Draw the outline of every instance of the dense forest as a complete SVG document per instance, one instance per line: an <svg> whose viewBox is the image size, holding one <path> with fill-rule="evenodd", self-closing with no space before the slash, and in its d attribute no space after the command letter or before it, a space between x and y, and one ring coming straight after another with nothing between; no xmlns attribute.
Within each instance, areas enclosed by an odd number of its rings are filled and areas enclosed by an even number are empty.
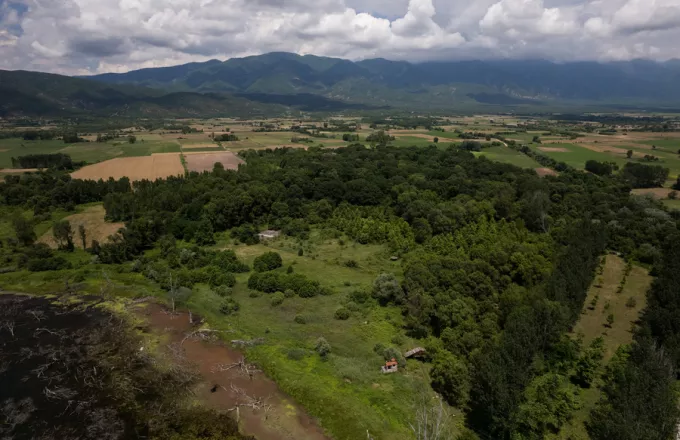
<svg viewBox="0 0 680 440"><path fill-rule="evenodd" d="M671 439L678 415L674 379L680 364L678 259L678 217L654 199L630 196L631 182L627 176L602 176L565 169L561 175L542 178L530 170L491 161L459 149L375 147L355 145L330 151L318 148L251 151L240 153L246 163L234 172L216 164L212 172L156 181L79 181L54 171L5 178L0 195L3 205L29 207L38 217L58 208L69 209L83 203L103 200L108 220L125 222L123 233L110 243L91 243L90 250L103 264L131 263L171 291L203 281L219 287L233 285L233 273L250 271L232 253L205 251L199 247L215 243L214 233L226 231L243 243L256 243L261 228L279 229L288 236L304 238L313 227L363 243L384 244L393 255L401 258L405 275L400 282L388 273L377 278L372 295L381 303L401 307L409 335L421 339L430 353L432 386L450 403L466 411L469 429L464 438L539 439L559 430L574 409L573 396L577 387L589 387L592 379L585 366L593 350L566 336L578 318L601 257L608 250L652 267L658 276L650 293L649 305L633 345L622 350L607 371L605 396L592 414L588 428L593 438ZM248 287L265 292L285 291L303 297L334 294L331 290L300 275L268 272L281 262L269 256L258 262ZM17 237L3 247L5 262L42 271L67 264L35 241L25 218L13 219ZM177 249L176 240L194 242L192 252ZM149 258L143 251L159 246L162 251ZM177 274L168 280L164 273Z"/></svg>

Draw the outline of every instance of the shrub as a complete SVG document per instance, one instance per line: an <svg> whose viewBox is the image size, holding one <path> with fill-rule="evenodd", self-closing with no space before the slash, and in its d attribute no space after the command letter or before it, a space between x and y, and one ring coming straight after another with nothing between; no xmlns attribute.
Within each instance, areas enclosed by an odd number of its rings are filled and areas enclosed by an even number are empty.
<svg viewBox="0 0 680 440"><path fill-rule="evenodd" d="M303 359L306 355L307 354L306 350L298 348L294 348L287 351L287 357L292 360L299 361Z"/></svg>
<svg viewBox="0 0 680 440"><path fill-rule="evenodd" d="M331 352L331 347L329 343L322 337L321 337L317 339L315 347L315 351L319 354L321 358L325 360Z"/></svg>
<svg viewBox="0 0 680 440"><path fill-rule="evenodd" d="M285 297L283 292L277 291L279 292L274 293L271 300L271 305L275 307L281 305L284 301Z"/></svg>
<svg viewBox="0 0 680 440"><path fill-rule="evenodd" d="M303 315L296 315L293 321L299 324L306 324L307 322L307 318Z"/></svg>
<svg viewBox="0 0 680 440"><path fill-rule="evenodd" d="M232 298L227 297L223 300L220 306L220 313L226 315L230 315L237 312L240 308L240 305Z"/></svg>
<svg viewBox="0 0 680 440"><path fill-rule="evenodd" d="M363 304L367 302L370 297L370 293L368 291L364 290L355 290L349 294L350 299L355 302L361 304Z"/></svg>
<svg viewBox="0 0 680 440"><path fill-rule="evenodd" d="M257 257L254 262L254 268L256 272L265 272L273 270L282 267L283 262L281 257L278 253L274 252L268 252Z"/></svg>
<svg viewBox="0 0 680 440"><path fill-rule="evenodd" d="M261 295L261 293L257 291L250 291L249 293L249 297L252 298L259 298Z"/></svg>
<svg viewBox="0 0 680 440"><path fill-rule="evenodd" d="M351 314L349 310L347 308L341 307L335 311L334 318L340 320L348 320Z"/></svg>
<svg viewBox="0 0 680 440"><path fill-rule="evenodd" d="M352 301L349 301L345 306L349 311L354 312L358 312L360 309L359 305L356 303Z"/></svg>
<svg viewBox="0 0 680 440"><path fill-rule="evenodd" d="M636 307L637 303L636 298L632 297L630 297L627 301L625 305L629 308L632 308Z"/></svg>
<svg viewBox="0 0 680 440"><path fill-rule="evenodd" d="M221 297L225 297L229 296L233 293L233 289L230 287L224 285L220 285L213 288L213 292L216 294Z"/></svg>
<svg viewBox="0 0 680 440"><path fill-rule="evenodd" d="M283 293L285 298L291 298L295 296L295 292L294 291L290 289L286 289Z"/></svg>
<svg viewBox="0 0 680 440"><path fill-rule="evenodd" d="M319 294L319 283L314 281L307 281L298 291L298 295L302 298L310 298L315 296Z"/></svg>
<svg viewBox="0 0 680 440"><path fill-rule="evenodd" d="M294 273L294 269L292 265L289 265L287 269L287 274L291 274Z"/></svg>
<svg viewBox="0 0 680 440"><path fill-rule="evenodd" d="M398 304L404 303L405 295L396 277L392 274L387 274L383 273L376 278L373 285L373 296L380 301L380 303L384 305L391 302Z"/></svg>
<svg viewBox="0 0 680 440"><path fill-rule="evenodd" d="M381 355L382 356L384 354L385 350L386 347L381 343L376 343L373 348L373 351L377 354Z"/></svg>
<svg viewBox="0 0 680 440"><path fill-rule="evenodd" d="M349 268L358 268L359 266L356 260L353 260L351 259L344 262L344 265Z"/></svg>
<svg viewBox="0 0 680 440"><path fill-rule="evenodd" d="M406 340L404 336L400 333L396 335L391 339L391 341L392 343L398 346L400 346L404 344Z"/></svg>
<svg viewBox="0 0 680 440"><path fill-rule="evenodd" d="M301 247L298 251L298 256L303 256L304 254L304 252L302 248Z"/></svg>

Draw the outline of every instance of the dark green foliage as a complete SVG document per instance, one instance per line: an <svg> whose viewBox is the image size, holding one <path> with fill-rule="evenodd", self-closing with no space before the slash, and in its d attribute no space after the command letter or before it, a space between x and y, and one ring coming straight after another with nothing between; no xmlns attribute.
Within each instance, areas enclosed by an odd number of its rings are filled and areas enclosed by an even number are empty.
<svg viewBox="0 0 680 440"><path fill-rule="evenodd" d="M231 236L237 239L244 244L251 245L259 243L259 239L258 230L251 224L244 224L240 226L232 229Z"/></svg>
<svg viewBox="0 0 680 440"><path fill-rule="evenodd" d="M447 401L459 407L461 407L465 405L469 396L470 382L470 377L465 362L457 358L446 350L442 350L433 357L432 364L432 368L430 372L430 376L433 389L440 393Z"/></svg>
<svg viewBox="0 0 680 440"><path fill-rule="evenodd" d="M233 289L230 287L224 285L221 285L217 286L212 289L214 293L223 298L229 296L233 293Z"/></svg>
<svg viewBox="0 0 680 440"><path fill-rule="evenodd" d="M336 310L334 314L335 319L342 320L346 320L350 318L351 314L350 310L346 309L348 308L341 307Z"/></svg>
<svg viewBox="0 0 680 440"><path fill-rule="evenodd" d="M283 266L283 262L281 256L275 252L268 252L255 258L254 263L254 270L257 272L264 272L273 270Z"/></svg>
<svg viewBox="0 0 680 440"><path fill-rule="evenodd" d="M12 226L15 232L17 239L22 245L27 246L32 245L36 241L37 237L34 231L33 224L22 216L23 215L16 213L12 218Z"/></svg>
<svg viewBox="0 0 680 440"><path fill-rule="evenodd" d="M584 388L589 388L596 377L596 373L602 361L604 354L604 341L601 337L597 337L583 353L576 363L574 373L572 380L578 385Z"/></svg>
<svg viewBox="0 0 680 440"><path fill-rule="evenodd" d="M240 308L239 303L234 299L230 297L226 297L228 298L223 299L220 305L219 312L225 315L230 315L236 313Z"/></svg>
<svg viewBox="0 0 680 440"><path fill-rule="evenodd" d="M287 355L288 359L299 361L303 359L307 355L307 351L303 349L298 348L295 348L288 350Z"/></svg>
<svg viewBox="0 0 680 440"><path fill-rule="evenodd" d="M602 176L609 176L614 170L617 164L610 162L599 162L594 160L590 160L586 162L585 167L586 171Z"/></svg>
<svg viewBox="0 0 680 440"><path fill-rule="evenodd" d="M306 324L308 321L307 317L304 315L299 315L299 314L294 317L294 322L298 324Z"/></svg>
<svg viewBox="0 0 680 440"><path fill-rule="evenodd" d="M280 305L284 302L285 298L284 292L278 291L272 295L271 301L271 305L275 307Z"/></svg>
<svg viewBox="0 0 680 440"><path fill-rule="evenodd" d="M197 225L196 230L194 233L193 237L197 245L203 246L215 244L213 229L212 225L210 221L206 219L202 219Z"/></svg>
<svg viewBox="0 0 680 440"><path fill-rule="evenodd" d="M331 348L330 344L326 341L326 339L322 337L319 337L316 342L315 349L315 350L319 355L321 358L325 360L331 352Z"/></svg>
<svg viewBox="0 0 680 440"><path fill-rule="evenodd" d="M53 236L60 250L64 250L73 251L74 249L73 237L74 233L70 223L67 219L53 223Z"/></svg>
<svg viewBox="0 0 680 440"><path fill-rule="evenodd" d="M239 141L239 137L232 133L227 133L215 137L214 140L217 141L222 142L226 142Z"/></svg>
<svg viewBox="0 0 680 440"><path fill-rule="evenodd" d="M17 157L17 158L12 157L11 159L13 168L51 168L59 170L73 170L74 166L70 156L62 153L56 153L54 154L35 154Z"/></svg>
<svg viewBox="0 0 680 440"><path fill-rule="evenodd" d="M290 274L270 271L270 272L253 273L249 278L248 283L248 288L268 293L273 293L277 291L282 291L291 290L301 297L308 298L322 294L322 289L319 283L308 279L303 275L294 273Z"/></svg>
<svg viewBox="0 0 680 440"><path fill-rule="evenodd" d="M643 339L634 343L626 361L620 362L613 361L604 390L604 396L592 413L587 425L588 431L592 439L597 440L619 439L624 440L670 440L675 438L676 425L680 414L677 403L677 386L675 382L674 366L668 357L656 347L651 340Z"/></svg>
<svg viewBox="0 0 680 440"><path fill-rule="evenodd" d="M630 184L634 188L662 187L667 179L669 173L669 169L656 165L645 165L633 162L627 162L623 168L622 175Z"/></svg>
<svg viewBox="0 0 680 440"><path fill-rule="evenodd" d="M381 274L374 280L373 289L373 296L381 302L381 304L386 304L390 303L401 304L404 300L404 293L396 278L393 274Z"/></svg>

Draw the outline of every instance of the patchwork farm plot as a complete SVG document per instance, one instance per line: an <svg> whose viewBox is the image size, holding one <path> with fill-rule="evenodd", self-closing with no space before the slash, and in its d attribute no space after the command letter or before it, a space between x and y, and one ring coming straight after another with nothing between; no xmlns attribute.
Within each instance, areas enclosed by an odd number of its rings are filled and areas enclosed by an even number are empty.
<svg viewBox="0 0 680 440"><path fill-rule="evenodd" d="M189 152L184 154L184 156L187 166L188 171L202 172L205 171L211 171L216 163L222 163L225 169L238 169L239 164L243 163L243 160L231 152L218 152L214 153L208 152L197 153Z"/></svg>
<svg viewBox="0 0 680 440"><path fill-rule="evenodd" d="M117 158L87 166L71 174L72 178L96 180L101 179L106 180L110 178L117 179L128 177L131 181L148 180L154 180L174 176L183 175L185 171L180 159L180 153L168 153L164 154L154 154L150 156L140 157Z"/></svg>

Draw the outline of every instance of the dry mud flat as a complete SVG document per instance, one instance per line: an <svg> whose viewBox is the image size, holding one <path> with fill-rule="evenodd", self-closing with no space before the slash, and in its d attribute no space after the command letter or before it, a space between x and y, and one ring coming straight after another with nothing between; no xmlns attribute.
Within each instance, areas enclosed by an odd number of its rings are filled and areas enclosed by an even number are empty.
<svg viewBox="0 0 680 440"><path fill-rule="evenodd" d="M180 153L158 153L150 156L136 157L117 158L84 167L70 175L75 179L94 180L102 179L107 180L110 178L119 179L123 177L128 177L131 181L163 179L172 176L179 176L184 175L184 170L180 158Z"/></svg>
<svg viewBox="0 0 680 440"><path fill-rule="evenodd" d="M221 162L225 169L237 170L239 164L243 163L243 160L231 152L221 151L219 152L185 152L184 155L188 170L197 172L212 171L215 163Z"/></svg>
<svg viewBox="0 0 680 440"><path fill-rule="evenodd" d="M212 333L201 334L190 322L187 313L170 314L163 306L151 304L138 313L149 323L152 331L164 337L168 348L174 351L180 350L187 361L192 363L200 375L202 382L195 391L196 397L218 411L228 411L236 417L237 407L239 423L245 434L254 436L260 440L328 440L323 431L305 412L277 387L276 383L257 370L256 366L248 365L246 360L243 365L239 365L244 359L241 353L213 337L204 337Z"/></svg>

